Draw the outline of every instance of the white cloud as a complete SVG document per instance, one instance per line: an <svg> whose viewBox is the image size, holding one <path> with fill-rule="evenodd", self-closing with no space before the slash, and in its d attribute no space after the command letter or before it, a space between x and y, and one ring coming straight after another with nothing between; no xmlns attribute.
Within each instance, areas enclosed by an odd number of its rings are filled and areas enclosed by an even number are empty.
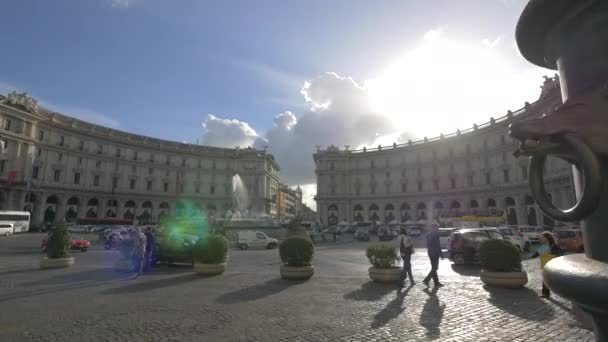
<svg viewBox="0 0 608 342"><path fill-rule="evenodd" d="M306 204L315 208L313 197L316 191L313 155L317 145L325 147L335 145L341 148L349 144L351 149L398 143L445 134L470 127L475 123L487 122L490 118L505 115L508 109L519 109L525 101L537 100L542 77L547 71L523 63L508 42L502 43L502 36L482 43L454 41L448 38L444 28L427 31L417 47L408 51L382 74L361 84L352 79L329 72L305 82L300 91L306 107L299 115L286 111L275 116L273 126L263 135L258 134L247 123L236 120L223 120L210 115L205 122L205 143L228 147L243 146L253 143L257 147L268 146L270 152L274 154L281 168L281 180L290 185L300 184L304 192Z"/></svg>
<svg viewBox="0 0 608 342"><path fill-rule="evenodd" d="M487 38L483 39L482 42L483 45L488 48L494 48L498 46L501 42L503 37L501 36L499 36L492 40L491 40Z"/></svg>
<svg viewBox="0 0 608 342"><path fill-rule="evenodd" d="M232 148L237 146L244 147L253 145L254 143L259 137L256 131L245 122L234 119L222 119L217 117L212 114L208 114L206 119L202 125L204 127L203 140L203 144L221 147Z"/></svg>
<svg viewBox="0 0 608 342"><path fill-rule="evenodd" d="M299 185L302 191L302 197L303 203L313 210L316 210L316 202L314 201L314 197L316 194L317 188L316 190L316 185L317 184L314 183L310 184L303 184Z"/></svg>
<svg viewBox="0 0 608 342"><path fill-rule="evenodd" d="M110 0L110 3L111 7L118 8L128 8L135 4L135 3L140 0Z"/></svg>

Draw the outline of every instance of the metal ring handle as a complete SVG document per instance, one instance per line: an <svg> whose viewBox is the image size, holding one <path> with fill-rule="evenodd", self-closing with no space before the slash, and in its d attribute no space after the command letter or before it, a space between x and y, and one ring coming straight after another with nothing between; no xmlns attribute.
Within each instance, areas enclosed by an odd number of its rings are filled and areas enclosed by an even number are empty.
<svg viewBox="0 0 608 342"><path fill-rule="evenodd" d="M544 187L543 176L543 169L547 155L543 154L532 155L530 160L529 169L529 181L532 195L543 212L550 217L559 221L578 221L588 216L598 207L603 188L603 181L601 175L601 165L599 160L595 154L588 145L575 135L571 133L565 133L551 138L566 148L572 151L578 162L579 168L582 173L582 179L583 183L581 197L573 207L566 209L557 208L548 197Z"/></svg>

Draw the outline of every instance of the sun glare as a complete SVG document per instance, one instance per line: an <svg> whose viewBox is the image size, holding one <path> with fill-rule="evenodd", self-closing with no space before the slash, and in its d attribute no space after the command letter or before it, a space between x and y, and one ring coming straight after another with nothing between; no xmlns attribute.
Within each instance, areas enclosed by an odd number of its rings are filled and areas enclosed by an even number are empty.
<svg viewBox="0 0 608 342"><path fill-rule="evenodd" d="M401 57L378 78L366 82L372 109L386 115L399 122L402 131L409 132L419 138L454 132L458 128L462 129L470 127L475 123L488 122L491 116L498 117L504 115L508 109L517 109L523 106L524 101L534 101L538 94L538 85L541 80L539 70L530 71L515 70L495 49L485 46L481 42L477 45L443 39L439 34L427 35L419 46ZM529 79L529 86L520 87Z"/></svg>

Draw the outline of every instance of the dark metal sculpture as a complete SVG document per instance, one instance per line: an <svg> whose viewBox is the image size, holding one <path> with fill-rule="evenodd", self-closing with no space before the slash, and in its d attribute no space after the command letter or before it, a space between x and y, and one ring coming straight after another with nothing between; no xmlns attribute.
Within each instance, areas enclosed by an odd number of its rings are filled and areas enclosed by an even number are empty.
<svg viewBox="0 0 608 342"><path fill-rule="evenodd" d="M547 264L543 272L544 280L552 290L564 297L570 299L591 315L597 341L608 341L608 87L608 0L531 0L521 15L516 31L517 43L522 54L528 61L543 67L559 70L563 104L553 112L537 119L516 122L511 125L511 136L522 141L521 149L515 154L530 156L530 182L532 193L541 208L548 216L561 221L574 221L583 220L585 255L570 255L555 259ZM572 162L578 202L570 209L556 208L550 201L543 186L542 171L545 159L549 154Z"/></svg>

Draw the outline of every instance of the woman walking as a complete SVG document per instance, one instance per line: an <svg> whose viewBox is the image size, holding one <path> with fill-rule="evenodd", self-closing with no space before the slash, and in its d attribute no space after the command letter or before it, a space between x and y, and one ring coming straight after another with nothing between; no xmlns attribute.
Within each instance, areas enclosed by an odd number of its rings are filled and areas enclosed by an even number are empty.
<svg viewBox="0 0 608 342"><path fill-rule="evenodd" d="M540 236L541 244L538 249L537 252L532 255L532 259L533 258L540 256L540 266L542 270L547 263L554 258L563 255L563 251L561 249L558 245L555 237L552 233L548 231L543 231ZM548 298L550 297L550 290L543 281L542 288L541 297Z"/></svg>
<svg viewBox="0 0 608 342"><path fill-rule="evenodd" d="M403 270L402 270L398 286L401 288L405 287L405 282L407 277L409 276L410 286L415 285L411 268L411 256L413 253L413 244L411 240L407 235L407 231L405 228L401 228L399 241L400 245L400 254L403 261Z"/></svg>

